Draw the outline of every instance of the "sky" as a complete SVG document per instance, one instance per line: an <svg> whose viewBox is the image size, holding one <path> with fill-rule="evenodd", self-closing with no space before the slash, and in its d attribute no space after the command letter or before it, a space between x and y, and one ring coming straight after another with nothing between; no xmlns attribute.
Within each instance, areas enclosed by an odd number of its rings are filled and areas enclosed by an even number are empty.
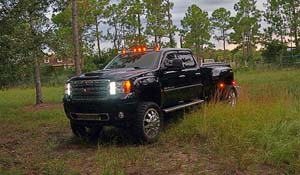
<svg viewBox="0 0 300 175"><path fill-rule="evenodd" d="M239 0L172 0L170 1L174 3L173 14L173 16L174 24L179 25L180 25L180 21L184 16L189 6L193 5L191 4L195 4L198 6L203 10L206 11L211 15L214 10L218 8L223 7L232 12L233 15L235 13L233 8L235 3L239 2L237 1ZM259 10L263 10L263 3L266 3L267 0L257 0L257 6Z"/></svg>
<svg viewBox="0 0 300 175"><path fill-rule="evenodd" d="M229 10L234 14L235 14L234 9L234 4L238 2L238 0L169 0L174 3L174 7L172 11L172 15L173 15L172 19L174 24L179 27L180 25L180 20L182 20L183 19L188 8L190 5L195 4L201 8L204 11L208 12L209 16L211 16L212 12L216 9L222 7L223 7ZM257 6L259 10L264 10L263 5L268 0L257 0ZM218 49L222 47L222 43L220 43L214 40L211 41L216 45L217 50ZM108 42L106 42L102 44L105 48L109 48L112 44ZM176 38L176 40L179 45L179 38L176 34L175 40ZM232 45L228 47L235 47Z"/></svg>
<svg viewBox="0 0 300 175"><path fill-rule="evenodd" d="M204 11L208 12L209 16L211 16L211 15L215 9L222 7L226 9L231 11L231 14L235 14L234 8L234 4L235 4L240 0L169 0L174 3L174 7L172 11L173 17L173 21L176 26L180 26L180 20L183 19L188 8L190 5L195 4L201 8ZM264 9L264 5L262 5L268 1L266 0L257 0L257 7L260 11ZM222 47L222 43L216 41L212 39L211 42L215 44L217 49L223 48ZM229 48L232 49L236 46L233 45L229 45ZM177 35L176 38L177 42L179 41L179 37Z"/></svg>

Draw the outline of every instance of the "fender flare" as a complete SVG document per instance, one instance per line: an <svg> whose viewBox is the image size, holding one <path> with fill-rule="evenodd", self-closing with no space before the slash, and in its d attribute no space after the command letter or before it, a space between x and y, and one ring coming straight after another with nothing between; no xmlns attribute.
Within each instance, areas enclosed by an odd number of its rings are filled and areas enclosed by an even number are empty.
<svg viewBox="0 0 300 175"><path fill-rule="evenodd" d="M136 95L137 98L141 101L151 101L157 103L160 107L161 103L161 85L157 77L153 75L148 75L150 76L145 76L137 78L134 82L134 87Z"/></svg>

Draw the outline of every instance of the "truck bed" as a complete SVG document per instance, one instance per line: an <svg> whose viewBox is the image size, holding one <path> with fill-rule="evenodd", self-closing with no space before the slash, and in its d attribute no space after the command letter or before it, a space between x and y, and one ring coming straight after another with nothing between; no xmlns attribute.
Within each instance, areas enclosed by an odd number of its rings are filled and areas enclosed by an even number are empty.
<svg viewBox="0 0 300 175"><path fill-rule="evenodd" d="M234 78L232 69L230 65L231 64L218 62L219 63L205 63L200 65L200 70L203 75L203 82L205 86L213 85L217 84L217 83L222 81L226 82L230 80L231 82Z"/></svg>
<svg viewBox="0 0 300 175"><path fill-rule="evenodd" d="M226 63L218 62L214 63L204 63L200 65L200 67L204 67L205 69L205 67L209 68L216 67L231 67L230 64Z"/></svg>

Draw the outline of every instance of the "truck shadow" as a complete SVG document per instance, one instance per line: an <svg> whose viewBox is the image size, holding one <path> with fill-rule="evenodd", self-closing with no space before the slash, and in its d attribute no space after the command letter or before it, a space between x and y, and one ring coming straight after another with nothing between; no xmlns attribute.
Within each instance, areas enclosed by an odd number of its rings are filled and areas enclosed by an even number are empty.
<svg viewBox="0 0 300 175"><path fill-rule="evenodd" d="M173 127L177 127L175 126L180 123L184 120L186 116L194 112L196 112L203 109L203 108L202 104L201 106L190 107L183 109L167 114L165 114L164 119L164 132L168 132L168 129Z"/></svg>
<svg viewBox="0 0 300 175"><path fill-rule="evenodd" d="M79 138L73 135L70 137L66 144L72 145L75 146L75 145L80 146L95 147L99 145L104 146L108 146L112 145L117 146L128 146L132 145L133 146L139 144L139 143L132 135L129 128L124 128L108 127L104 127L103 131L99 134L99 136L91 138Z"/></svg>
<svg viewBox="0 0 300 175"><path fill-rule="evenodd" d="M173 124L180 122L184 119L184 117L187 112L188 111L182 110L181 110L167 114L164 115L164 131L167 132L168 128L175 126Z"/></svg>

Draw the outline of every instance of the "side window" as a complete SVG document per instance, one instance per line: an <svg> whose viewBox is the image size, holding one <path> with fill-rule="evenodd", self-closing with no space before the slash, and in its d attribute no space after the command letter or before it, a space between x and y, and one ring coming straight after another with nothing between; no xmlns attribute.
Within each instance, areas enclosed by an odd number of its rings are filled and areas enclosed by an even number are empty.
<svg viewBox="0 0 300 175"><path fill-rule="evenodd" d="M179 53L178 56L179 59L181 59L185 68L192 68L196 67L196 64L191 53Z"/></svg>
<svg viewBox="0 0 300 175"><path fill-rule="evenodd" d="M164 58L162 66L165 67L170 67L172 64L173 60L177 58L177 54L175 53L167 53L167 54Z"/></svg>

